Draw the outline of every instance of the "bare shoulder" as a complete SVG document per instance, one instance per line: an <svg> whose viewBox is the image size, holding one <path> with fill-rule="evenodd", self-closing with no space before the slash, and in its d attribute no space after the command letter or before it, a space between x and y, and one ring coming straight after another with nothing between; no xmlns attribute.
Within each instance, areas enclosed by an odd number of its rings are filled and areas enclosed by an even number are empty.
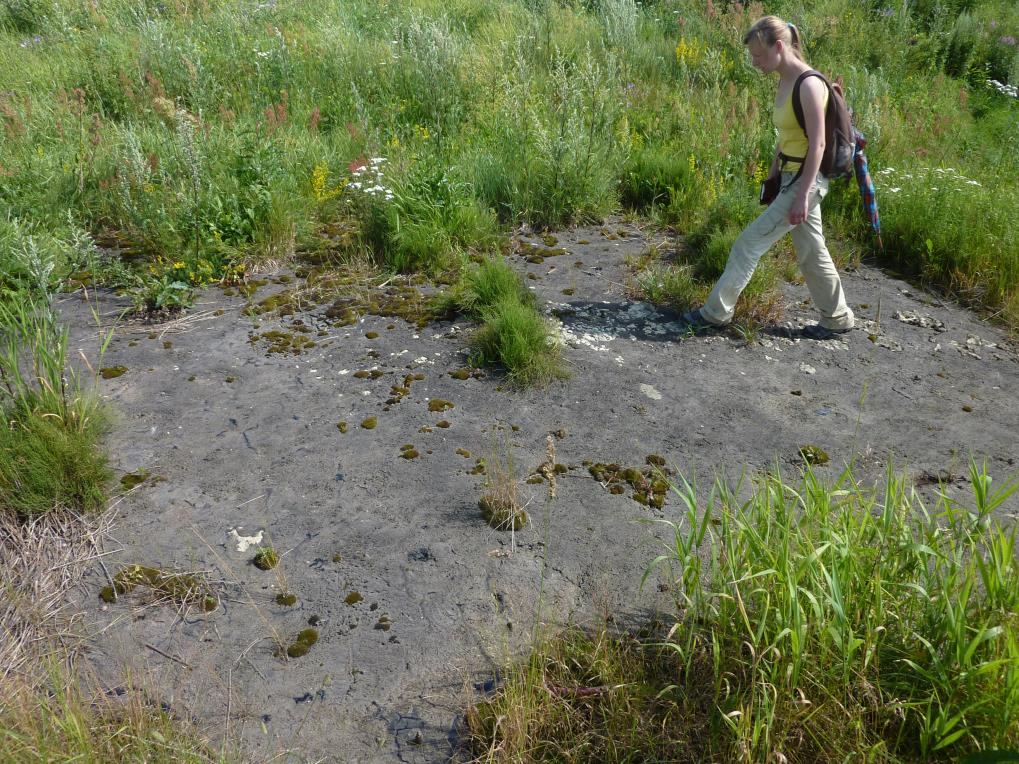
<svg viewBox="0 0 1019 764"><path fill-rule="evenodd" d="M804 79L801 84L800 96L801 100L805 105L810 104L822 104L827 90L827 85L818 77L812 76Z"/></svg>

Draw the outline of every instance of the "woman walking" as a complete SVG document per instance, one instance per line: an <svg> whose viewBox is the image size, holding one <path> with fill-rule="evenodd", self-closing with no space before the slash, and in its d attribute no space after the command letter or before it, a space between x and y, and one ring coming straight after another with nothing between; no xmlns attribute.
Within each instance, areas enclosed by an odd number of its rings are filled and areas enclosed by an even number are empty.
<svg viewBox="0 0 1019 764"><path fill-rule="evenodd" d="M791 234L798 262L815 306L821 314L819 323L805 328L802 335L812 339L825 339L853 328L855 316L846 303L839 276L825 244L822 229L820 204L828 189L828 179L819 173L825 146L825 112L829 96L827 84L817 76L804 77L799 87L805 130L798 123L793 106L794 86L803 74L813 70L803 59L798 29L774 16L766 16L755 22L744 38L754 66L765 74L778 73L779 81L773 120L778 133L778 141L769 174L769 182L780 190L764 212L745 229L731 249L724 272L701 308L682 315L686 326L695 331L726 325L731 321L737 299L750 280L760 258L786 233Z"/></svg>

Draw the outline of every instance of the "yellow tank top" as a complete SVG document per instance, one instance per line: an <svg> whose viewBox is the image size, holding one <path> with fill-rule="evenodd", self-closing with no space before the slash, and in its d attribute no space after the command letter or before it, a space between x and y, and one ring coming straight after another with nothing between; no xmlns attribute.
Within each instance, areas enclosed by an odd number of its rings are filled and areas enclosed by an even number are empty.
<svg viewBox="0 0 1019 764"><path fill-rule="evenodd" d="M773 121L778 133L778 148L780 153L793 157L805 157L808 149L809 143L805 131L798 125L792 103L792 94L790 94L782 105L774 108ZM803 162L786 162L782 167L782 171L798 171ZM826 88L822 108L827 109L828 93Z"/></svg>

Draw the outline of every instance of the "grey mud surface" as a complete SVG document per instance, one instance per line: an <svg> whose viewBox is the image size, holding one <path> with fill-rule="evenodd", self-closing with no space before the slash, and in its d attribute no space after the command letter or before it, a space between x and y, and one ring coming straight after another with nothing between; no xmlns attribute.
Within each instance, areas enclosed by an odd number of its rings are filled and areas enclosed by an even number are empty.
<svg viewBox="0 0 1019 764"><path fill-rule="evenodd" d="M985 459L996 481L1019 472L1019 365L1002 332L866 265L844 275L844 286L860 326L838 341L785 340L762 332L752 347L730 336L685 337L671 314L632 300L625 285L634 275L624 261L648 250L638 230L615 222L604 228L577 229L558 236L568 253L531 264L517 254L511 258L561 321L572 378L543 390L513 393L495 373L459 381L448 373L466 365L467 320L445 321L417 329L399 320L367 315L353 326L330 328L317 310L300 318L329 333L300 356L267 354L263 343L249 344L255 321L241 314L246 299L208 290L185 322L168 327L120 323L102 365L128 367L121 377L100 381L102 393L120 417L107 443L117 474L145 468L153 476L121 497L106 567L112 574L129 563L210 572L223 605L208 615L149 604L133 595L106 606L97 596L107 577L99 565L83 584L83 603L96 634L90 656L110 691L142 676L173 712L242 742L248 760L346 762L433 762L449 758L461 710L490 685L497 669L526 647L533 625L545 556L543 621L586 624L609 612L622 624L670 606L654 585L638 592L640 577L657 548L653 527L636 521L678 514L676 498L659 511L607 491L581 465L585 460L643 467L648 454L660 454L706 490L714 474L797 469L799 448L812 443L832 454L831 476L852 459L862 476L877 479L888 457L923 485L941 478L951 494L965 497L968 458ZM549 509L543 485L522 485L532 522L514 537L487 527L477 508L486 477L471 472L478 458L511 450L518 475L525 479L543 459L548 433L562 430L555 441L557 460L569 468ZM73 328L71 348L95 360L98 333L81 296L70 296L61 307ZM300 659L277 658L273 635L287 643L316 619L320 640ZM278 571L263 572L252 565L249 536L283 553ZM813 321L804 286L786 285L787 319ZM384 403L407 373L425 374L398 404ZM124 302L107 295L99 308L110 327ZM275 595L286 588L300 598L292 608L275 604ZM263 315L258 333L290 325ZM432 414L428 400L452 401L454 409ZM358 380L352 373L375 368L383 376ZM416 460L399 458L408 443L421 454ZM378 418L373 431L359 426L370 415ZM270 282L253 299L283 288Z"/></svg>

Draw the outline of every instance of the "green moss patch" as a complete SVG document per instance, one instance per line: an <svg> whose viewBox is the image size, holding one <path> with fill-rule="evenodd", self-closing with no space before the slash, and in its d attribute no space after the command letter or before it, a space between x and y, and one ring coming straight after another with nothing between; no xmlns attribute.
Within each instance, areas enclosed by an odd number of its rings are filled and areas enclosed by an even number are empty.
<svg viewBox="0 0 1019 764"><path fill-rule="evenodd" d="M279 562L279 555L273 547L259 547L252 561L255 566L263 571L267 571L276 567Z"/></svg>
<svg viewBox="0 0 1019 764"><path fill-rule="evenodd" d="M141 587L155 595L158 601L168 601L181 605L196 605L206 612L210 612L218 607L218 601L205 578L199 574L169 572L153 567L134 564L127 566L113 576L113 583L100 591L100 599L108 603L116 602L119 596L128 594Z"/></svg>
<svg viewBox="0 0 1019 764"><path fill-rule="evenodd" d="M626 492L627 488L632 489L631 498L642 505L660 508L664 507L669 488L668 476L672 474L669 469L657 463L665 460L657 455L650 455L647 459L649 466L644 468L626 467L613 463L600 463L584 462L589 472L598 482L602 483L611 494L620 495Z"/></svg>
<svg viewBox="0 0 1019 764"><path fill-rule="evenodd" d="M312 646L317 643L319 635L317 630L313 628L306 628L299 632L294 642L286 649L286 655L290 658L296 658L305 656Z"/></svg>
<svg viewBox="0 0 1019 764"><path fill-rule="evenodd" d="M100 368L99 373L102 378L107 380L116 378L121 376L127 372L128 368L122 365L118 365L116 366Z"/></svg>
<svg viewBox="0 0 1019 764"><path fill-rule="evenodd" d="M813 466L822 466L828 464L830 460L830 456L825 450L818 446L814 445L805 445L798 450L804 463Z"/></svg>

